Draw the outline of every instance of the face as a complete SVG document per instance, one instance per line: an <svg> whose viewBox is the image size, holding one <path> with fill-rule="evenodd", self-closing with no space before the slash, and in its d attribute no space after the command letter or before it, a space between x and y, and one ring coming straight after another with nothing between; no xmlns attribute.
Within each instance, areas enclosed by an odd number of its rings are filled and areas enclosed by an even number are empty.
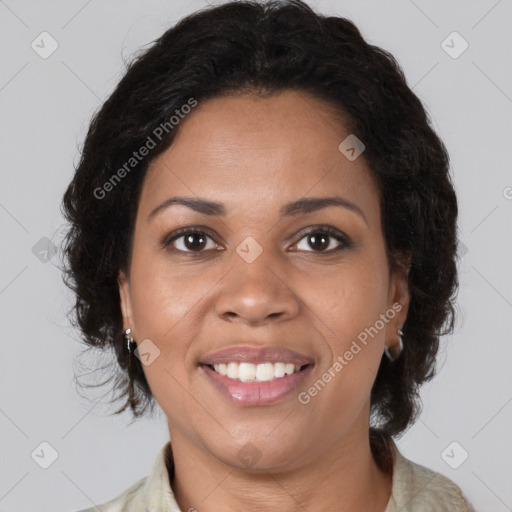
<svg viewBox="0 0 512 512"><path fill-rule="evenodd" d="M234 467L247 467L248 460L257 460L258 468L277 468L303 463L334 447L367 439L370 392L386 345L397 344L397 331L405 322L408 304L406 276L389 270L381 224L378 190L363 156L350 161L337 147L350 134L336 115L315 98L303 93L288 91L263 100L249 95L227 96L202 102L181 122L173 145L152 161L144 181L135 224L132 264L128 275L120 272L119 283L125 329L130 327L146 362L143 368L154 397L167 416L171 438L199 448ZM187 205L167 200L180 197L196 201ZM314 199L337 198L326 203Z"/></svg>

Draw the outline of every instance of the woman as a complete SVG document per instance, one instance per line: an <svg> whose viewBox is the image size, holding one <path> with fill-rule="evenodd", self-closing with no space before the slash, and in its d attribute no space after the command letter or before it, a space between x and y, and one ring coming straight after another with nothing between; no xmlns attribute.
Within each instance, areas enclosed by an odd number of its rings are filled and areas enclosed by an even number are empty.
<svg viewBox="0 0 512 512"><path fill-rule="evenodd" d="M138 418L157 403L167 416L170 440L161 450L149 475L100 508L104 511L374 511L466 511L471 509L458 486L448 479L403 457L394 442L418 415L418 388L433 376L440 334L452 331L457 278L455 257L457 206L445 146L432 129L421 102L408 87L400 67L390 54L365 42L356 27L344 18L319 16L299 0L287 2L231 2L193 14L169 30L133 62L115 90L92 121L76 173L64 197L63 208L71 227L66 240L67 284L77 293L74 314L88 346L115 350L119 367L112 378L124 406Z"/></svg>

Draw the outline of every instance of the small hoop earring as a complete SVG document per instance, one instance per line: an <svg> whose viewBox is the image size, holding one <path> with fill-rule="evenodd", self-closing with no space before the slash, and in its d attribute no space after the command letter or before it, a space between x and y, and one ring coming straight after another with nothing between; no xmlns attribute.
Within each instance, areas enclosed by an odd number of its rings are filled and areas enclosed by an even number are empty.
<svg viewBox="0 0 512 512"><path fill-rule="evenodd" d="M127 329L126 329L124 334L125 336L127 349L128 351L128 356L131 356L132 352L136 349L136 344L133 337L131 335L132 330L129 328Z"/></svg>
<svg viewBox="0 0 512 512"><path fill-rule="evenodd" d="M398 343L390 347L385 346L385 353L388 358L391 362L395 361L399 357L403 350L403 340L402 338L404 333L403 333L402 329L398 329Z"/></svg>

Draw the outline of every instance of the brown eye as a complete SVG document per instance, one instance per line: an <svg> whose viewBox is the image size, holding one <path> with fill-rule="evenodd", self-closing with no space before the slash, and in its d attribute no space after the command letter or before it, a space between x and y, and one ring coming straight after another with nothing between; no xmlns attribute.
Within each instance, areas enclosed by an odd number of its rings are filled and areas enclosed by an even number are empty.
<svg viewBox="0 0 512 512"><path fill-rule="evenodd" d="M308 235L308 242L310 246L316 250L320 250L321 251L325 249L329 246L329 240L330 236L322 233L320 234Z"/></svg>
<svg viewBox="0 0 512 512"><path fill-rule="evenodd" d="M187 253L199 253L209 249L213 249L217 247L215 243L207 234L201 231L187 230L173 234L175 235L169 240L164 240L164 246L172 245L175 250Z"/></svg>
<svg viewBox="0 0 512 512"><path fill-rule="evenodd" d="M192 233L183 236L183 245L189 250L195 251L196 250L200 250L204 248L206 244L206 238L203 234L199 233Z"/></svg>
<svg viewBox="0 0 512 512"><path fill-rule="evenodd" d="M350 247L350 243L347 237L333 228L327 227L323 228L317 228L305 234L297 245L297 250L304 250L308 252L328 253L335 252L342 249ZM314 250L308 250L308 247L312 249ZM305 243L300 241L305 240Z"/></svg>

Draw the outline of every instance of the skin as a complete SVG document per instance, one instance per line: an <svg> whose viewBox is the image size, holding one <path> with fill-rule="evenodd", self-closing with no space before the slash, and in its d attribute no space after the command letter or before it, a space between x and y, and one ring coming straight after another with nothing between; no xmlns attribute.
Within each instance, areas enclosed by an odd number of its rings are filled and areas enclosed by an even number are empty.
<svg viewBox="0 0 512 512"><path fill-rule="evenodd" d="M392 477L380 471L371 455L368 435L370 392L385 346L397 344L397 330L405 323L409 301L407 273L391 272L387 261L381 223L378 190L363 156L351 162L337 148L350 133L329 107L306 93L288 91L264 99L247 94L215 98L199 104L180 124L174 144L152 161L143 185L135 225L132 261L128 276L120 271L119 284L125 329L130 327L137 343L148 338L161 350L157 359L143 368L153 395L167 417L175 464L172 488L181 509L201 511L384 511L391 493ZM197 363L205 354L233 345L280 345L315 358L314 372L297 392L306 390L348 350L353 340L396 303L403 307L309 403L301 405L295 392L277 402L262 406L242 406L221 395L210 383ZM305 197L324 197L337 195L357 204L366 219L349 209L333 206L279 220L279 210L284 204ZM173 196L197 196L224 204L227 212L223 217L204 215L182 205L172 205L147 220L151 210ZM182 237L164 248L159 241L178 228L201 225L211 229L199 253ZM326 223L350 238L350 247L329 236L324 247L318 250L306 232ZM235 250L250 235L264 250L256 260L248 264ZM260 458L251 468L236 455L249 442Z"/></svg>

